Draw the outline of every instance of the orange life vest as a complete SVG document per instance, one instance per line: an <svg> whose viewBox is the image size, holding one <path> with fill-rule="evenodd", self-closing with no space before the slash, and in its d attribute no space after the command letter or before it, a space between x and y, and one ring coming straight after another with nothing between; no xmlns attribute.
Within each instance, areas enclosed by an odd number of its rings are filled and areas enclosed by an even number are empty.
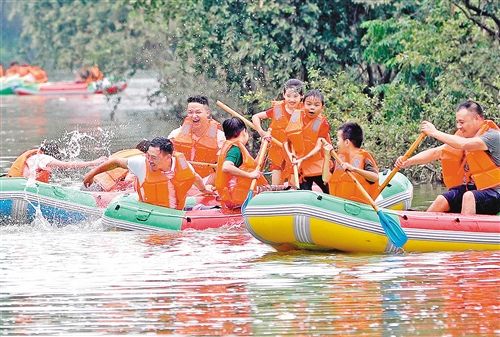
<svg viewBox="0 0 500 337"><path fill-rule="evenodd" d="M342 168L338 163L335 163L334 171L329 181L329 193L332 195L359 202L368 204L368 201L357 188L355 183L352 179ZM364 169L364 164L367 159L374 164L374 168L377 168L376 163L372 155L367 151L363 149L358 149L353 153L349 154L341 152L338 154L341 160L350 164L357 168ZM371 184L363 177L359 174L351 171L372 198L376 197L379 185L375 182Z"/></svg>
<svg viewBox="0 0 500 337"><path fill-rule="evenodd" d="M91 81L95 81L102 80L104 77L103 73L101 72L97 66L94 66L90 68L89 73L89 78Z"/></svg>
<svg viewBox="0 0 500 337"><path fill-rule="evenodd" d="M41 67L37 66L29 66L28 69L29 72L33 77L37 83L44 83L48 81L48 78L46 73Z"/></svg>
<svg viewBox="0 0 500 337"><path fill-rule="evenodd" d="M290 118L290 114L286 110L284 101L273 102L273 109L272 107L273 115L269 128L271 128L271 135L276 139L282 142L286 141L286 135L285 130L288 124ZM270 162L278 166L282 167L283 161L286 160L287 156L284 148L277 145L271 142L268 149L268 158Z"/></svg>
<svg viewBox="0 0 500 337"><path fill-rule="evenodd" d="M317 140L319 136L319 132L322 125L327 122L325 117L321 114L304 125L304 110L297 110L292 115L285 131L296 155L300 158L308 154L316 145ZM319 151L318 153L302 162L301 167L301 174L306 177L322 175L323 157L322 151Z"/></svg>
<svg viewBox="0 0 500 337"><path fill-rule="evenodd" d="M181 128L180 133L171 141L173 142L175 151L183 153L189 160L202 162L213 163L217 163L217 155L218 149L217 135L220 125L217 121L211 120L206 123L202 137L195 141L193 138L192 127L192 122L190 118L186 118ZM212 167L198 165L193 168L201 177L205 177L214 172Z"/></svg>
<svg viewBox="0 0 500 337"><path fill-rule="evenodd" d="M441 153L441 158L440 158L442 169L443 182L448 189L465 184L469 182L469 173L465 171L465 154L463 150L457 149L445 144Z"/></svg>
<svg viewBox="0 0 500 337"><path fill-rule="evenodd" d="M39 153L39 149L33 149L24 152L14 161L12 165L7 174L8 177L23 177L24 168L28 159L32 156ZM36 180L47 183L49 182L51 175L49 171L38 169L36 172Z"/></svg>
<svg viewBox="0 0 500 337"><path fill-rule="evenodd" d="M218 159L218 164L216 172L215 186L220 197L222 206L227 209L234 209L240 207L245 200L248 194L252 179L236 176L223 172L222 168L223 164L226 159L227 153L233 145L238 147L242 154L242 164L238 169L249 172L253 171L256 167L256 163L243 144L234 140L227 140L224 144L220 152ZM262 175L257 181L257 186L265 185L268 183Z"/></svg>
<svg viewBox="0 0 500 337"><path fill-rule="evenodd" d="M500 168L493 160L487 151L466 151L466 160L469 167L470 173L477 189L481 190L495 187L500 185ZM480 133L475 136L479 136L492 129L497 131L495 132L500 132L500 130L496 123L490 120L486 120L483 124L487 126L482 129Z"/></svg>
<svg viewBox="0 0 500 337"><path fill-rule="evenodd" d="M108 192L110 191L123 190L127 188L129 184L123 183L123 179L127 176L129 170L119 167L113 169L99 174L94 177L94 183L97 183L103 190ZM142 155L144 153L137 149L129 149L120 151L110 156L110 158L127 158L138 155Z"/></svg>
<svg viewBox="0 0 500 337"><path fill-rule="evenodd" d="M0 64L0 77L3 77L4 75L4 69L3 65Z"/></svg>
<svg viewBox="0 0 500 337"><path fill-rule="evenodd" d="M144 183L140 186L137 177L135 180L135 187L140 201L164 207L170 207L170 197L174 197L176 201L176 209L182 210L184 208L186 199L187 193L195 181L195 174L191 169L186 159L182 153L173 152L173 156L175 159L174 176L171 182L175 190L175 196L170 196L169 193L168 183L169 179L167 178L166 173L160 170L154 171L150 170L150 165L146 162L146 175Z"/></svg>

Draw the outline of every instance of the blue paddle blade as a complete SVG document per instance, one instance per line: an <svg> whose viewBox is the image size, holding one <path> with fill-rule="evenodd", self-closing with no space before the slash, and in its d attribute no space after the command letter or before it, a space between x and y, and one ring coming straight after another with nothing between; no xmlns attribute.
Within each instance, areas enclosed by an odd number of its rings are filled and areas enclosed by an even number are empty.
<svg viewBox="0 0 500 337"><path fill-rule="evenodd" d="M250 190L247 195L247 197L243 203L241 207L242 212L243 214L243 212L246 208L250 200L252 199L253 195L253 190Z"/></svg>
<svg viewBox="0 0 500 337"><path fill-rule="evenodd" d="M399 223L395 220L389 216L385 214L379 209L377 212L384 231L390 240L395 246L399 248L403 247L406 242L407 242L408 238L406 234Z"/></svg>

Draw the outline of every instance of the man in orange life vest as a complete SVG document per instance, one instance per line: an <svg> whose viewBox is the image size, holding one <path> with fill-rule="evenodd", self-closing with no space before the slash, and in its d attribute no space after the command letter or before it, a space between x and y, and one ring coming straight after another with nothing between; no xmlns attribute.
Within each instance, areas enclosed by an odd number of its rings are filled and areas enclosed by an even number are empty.
<svg viewBox="0 0 500 337"><path fill-rule="evenodd" d="M135 175L135 188L138 194L140 201L160 206L182 210L184 208L187 192L191 188L193 184L202 192L207 192L200 175L196 174L191 166L187 161L183 154L173 151L173 145L169 139L162 137L157 137L150 141L148 150L146 154L127 158L111 158L86 174L84 178L84 185L87 187L92 184L94 176L100 173L116 167L126 168Z"/></svg>
<svg viewBox="0 0 500 337"><path fill-rule="evenodd" d="M476 102L469 100L459 104L456 112L457 134L451 135L437 130L432 123L425 121L421 123L421 130L428 135L446 144L442 149L449 147L454 151L446 150L447 156L442 162L444 179L447 186L451 185L448 191L437 197L427 211L446 212L469 214L497 214L500 210L500 132L498 127L493 121L485 120L482 107ZM422 164L434 160L437 155L430 149L425 157L416 155L405 162L398 158L396 165L406 167L416 164ZM450 167L445 167L445 163L451 163Z"/></svg>
<svg viewBox="0 0 500 337"><path fill-rule="evenodd" d="M238 118L234 117L224 121L222 126L227 140L224 144L219 154L215 182L215 187L220 197L223 209L230 210L238 210L241 206L247 197L252 180L257 179L257 185L267 185L267 182L260 171L256 169L256 163L245 147L248 141L249 136L244 122Z"/></svg>
<svg viewBox="0 0 500 337"><path fill-rule="evenodd" d="M376 162L371 153L361 148L363 140L363 132L361 127L357 123L349 122L339 127L337 134L338 155L343 162L341 166L336 161L333 173L329 176L329 162L325 158L323 179L328 182L329 192L332 195L351 200L363 203L369 203L356 186L355 181L344 171L349 170L358 180L367 192L374 198L378 190L378 168ZM331 144L327 144L324 148L329 153L333 148Z"/></svg>
<svg viewBox="0 0 500 337"><path fill-rule="evenodd" d="M50 181L52 170L57 168L66 169L73 169L84 168L98 165L104 161L107 157L101 157L92 161L61 161L61 154L58 145L52 141L45 141L39 149L34 149L26 151L17 158L13 163L7 174L8 177L23 177L47 183Z"/></svg>
<svg viewBox="0 0 500 337"><path fill-rule="evenodd" d="M176 151L183 153L187 160L206 163L216 163L219 151L225 141L225 137L218 122L211 118L211 113L208 100L205 96L192 96L187 99L187 114L182 126L172 131L168 137L173 143ZM206 184L213 185L215 177L215 173L213 168L207 165L194 165L194 169L204 180Z"/></svg>

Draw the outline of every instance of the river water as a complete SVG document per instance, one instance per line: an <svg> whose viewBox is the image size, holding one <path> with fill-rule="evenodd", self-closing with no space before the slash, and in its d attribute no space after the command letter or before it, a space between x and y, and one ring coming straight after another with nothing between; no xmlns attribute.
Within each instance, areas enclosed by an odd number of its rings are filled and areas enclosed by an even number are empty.
<svg viewBox="0 0 500 337"><path fill-rule="evenodd" d="M279 253L254 239L241 226L200 232L189 231L173 235L105 231L99 221L55 229L38 218L32 224L0 227L0 336L108 335L250 336L499 336L500 290L500 252L448 252L396 255L367 255L301 252ZM180 123L157 121L154 107L148 106L146 91L158 85L147 76L131 80L111 121L112 104L102 96L32 97L0 96L0 172L5 172L16 155L48 138L61 140L66 145L66 157L90 159L132 146L144 137L167 134ZM415 187L414 207L424 209L441 189L437 186L425 185ZM84 170L68 176L60 175L62 182L76 184Z"/></svg>

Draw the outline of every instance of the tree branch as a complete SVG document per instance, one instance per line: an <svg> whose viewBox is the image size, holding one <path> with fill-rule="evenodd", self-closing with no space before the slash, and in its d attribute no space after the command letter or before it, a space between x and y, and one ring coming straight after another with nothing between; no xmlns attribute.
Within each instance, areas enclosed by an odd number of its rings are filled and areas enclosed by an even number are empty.
<svg viewBox="0 0 500 337"><path fill-rule="evenodd" d="M457 1L453 1L453 4L459 8L464 14L467 18L473 22L482 29L486 31L489 35L496 39L500 39L500 20L495 16L489 13L482 10L481 9L470 4L469 0L464 0L465 6L470 10L474 11L477 15L481 16L485 16L490 18L496 23L498 30L496 31L481 22L473 17L475 16L466 10L466 9L459 5Z"/></svg>

